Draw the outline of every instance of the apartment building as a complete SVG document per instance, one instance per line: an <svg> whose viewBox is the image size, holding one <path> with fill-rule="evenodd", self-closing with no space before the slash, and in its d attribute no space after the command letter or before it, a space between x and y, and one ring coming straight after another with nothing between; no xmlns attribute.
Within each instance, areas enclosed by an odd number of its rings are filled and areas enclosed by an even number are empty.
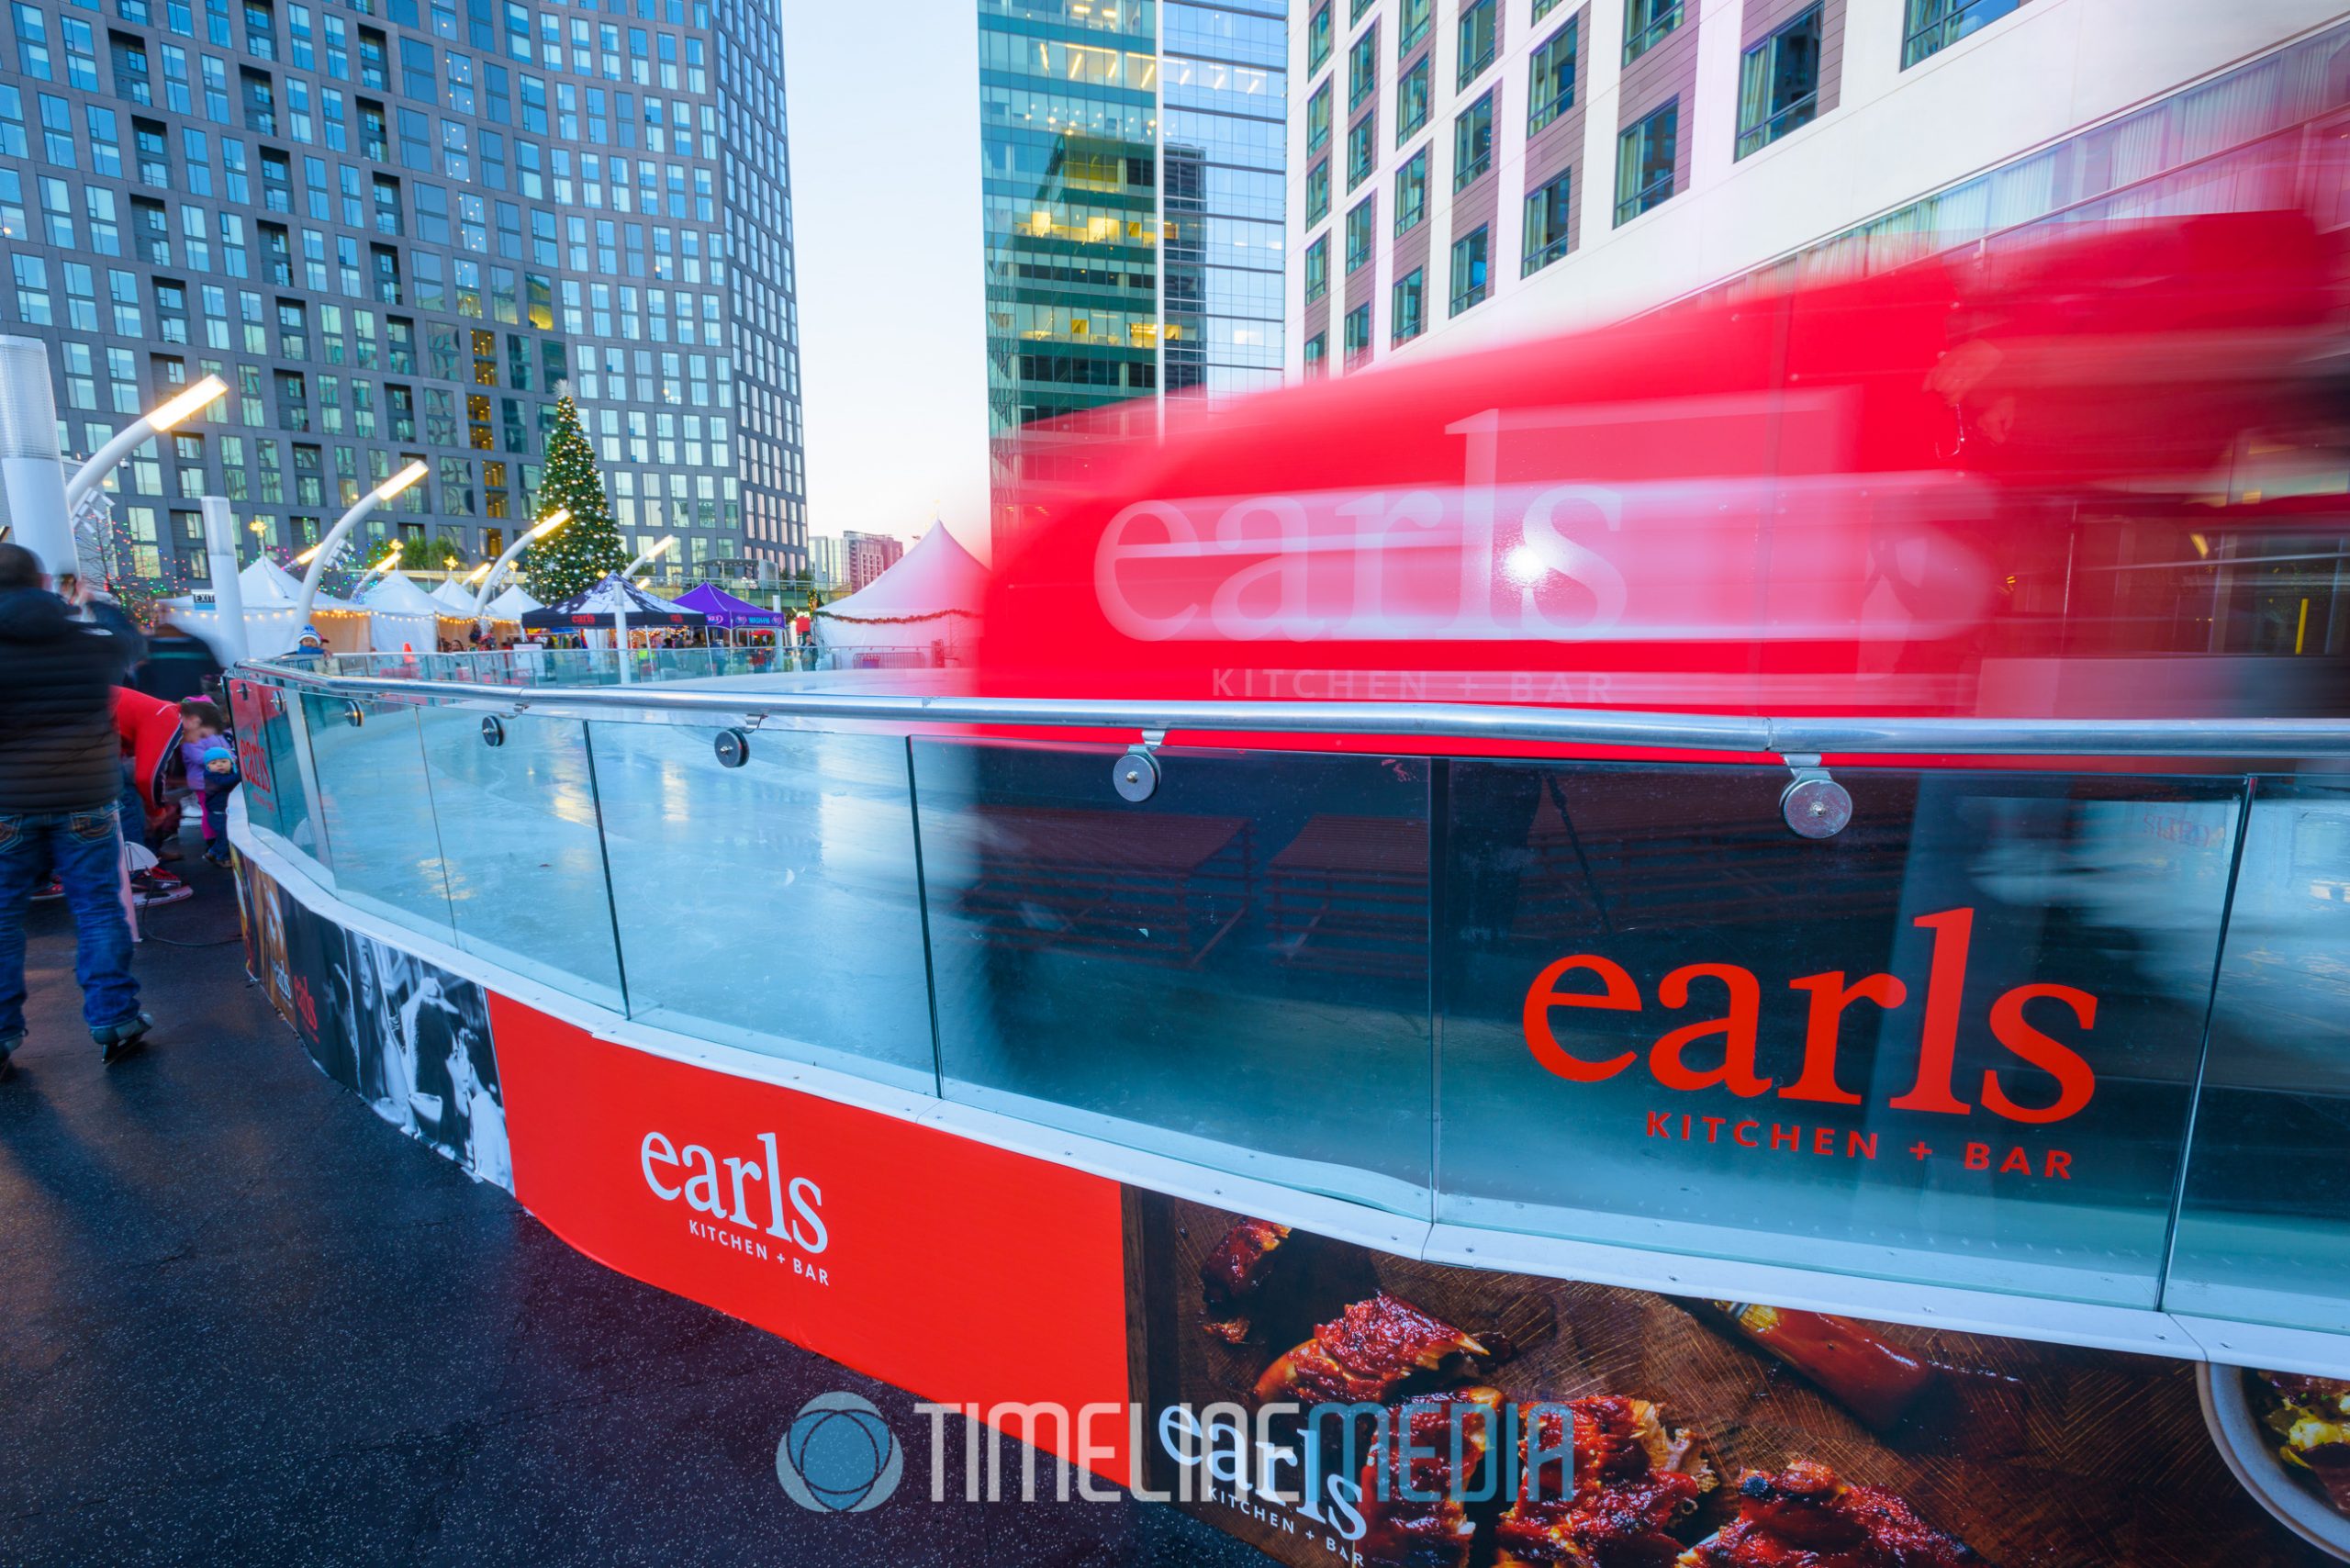
<svg viewBox="0 0 2350 1568"><path fill-rule="evenodd" d="M210 372L231 388L206 415L138 451L112 480L133 573L171 588L207 579L197 499L228 497L245 548L298 550L386 476L421 459L431 476L368 521L362 545L417 537L464 560L495 554L533 518L548 421L567 390L600 456L622 533L640 544L677 532L671 572L762 558L789 573L806 569L804 487L780 22L754 0L11 0L0 62L0 326L50 346L64 454L85 456L135 415Z"/></svg>
<svg viewBox="0 0 2350 1568"><path fill-rule="evenodd" d="M2343 7L2333 0L2263 0L2255 6L2146 0L1313 0L1292 12L1287 374L1292 378L1364 369L1397 357L1595 324L1828 247L1862 265L1874 235L1875 263L2110 200L2119 189L2177 174L2340 106Z"/></svg>

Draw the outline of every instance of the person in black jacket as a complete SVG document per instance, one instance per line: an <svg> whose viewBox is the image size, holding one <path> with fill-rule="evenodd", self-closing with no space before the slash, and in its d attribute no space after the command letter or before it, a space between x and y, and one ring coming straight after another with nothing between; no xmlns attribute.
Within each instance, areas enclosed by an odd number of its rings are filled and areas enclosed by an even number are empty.
<svg viewBox="0 0 2350 1568"><path fill-rule="evenodd" d="M118 737L112 714L113 692L138 652L134 638L102 622L82 621L48 586L39 558L19 545L0 543L0 1079L25 1034L24 915L32 892L53 866L77 925L77 978L84 991L84 1016L108 1065L135 1051L153 1021L138 1008L138 991L130 974L131 939L120 898L121 859L118 798L123 788Z"/></svg>

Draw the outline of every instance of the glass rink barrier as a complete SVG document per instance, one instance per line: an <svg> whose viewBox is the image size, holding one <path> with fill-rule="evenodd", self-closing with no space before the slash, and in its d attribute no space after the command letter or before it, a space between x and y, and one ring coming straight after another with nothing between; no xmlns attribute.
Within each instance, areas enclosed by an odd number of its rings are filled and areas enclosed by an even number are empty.
<svg viewBox="0 0 2350 1568"><path fill-rule="evenodd" d="M232 678L251 824L263 844L351 904L645 1025L1415 1222L1476 1255L1725 1260L1896 1287L1951 1287L2076 1308L2162 1311L2185 1321L2350 1334L2350 795L2327 758L2350 754L2350 724L2335 721L1762 720L1438 704L1143 704L672 685L487 690L456 680L333 677L247 665Z"/></svg>

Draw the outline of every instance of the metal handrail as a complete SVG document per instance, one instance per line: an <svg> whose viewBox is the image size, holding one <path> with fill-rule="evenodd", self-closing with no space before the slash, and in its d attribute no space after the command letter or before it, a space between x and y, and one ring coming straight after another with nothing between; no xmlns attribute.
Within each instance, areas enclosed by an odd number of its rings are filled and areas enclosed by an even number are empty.
<svg viewBox="0 0 2350 1568"><path fill-rule="evenodd" d="M239 672L349 699L405 698L499 711L591 709L698 713L720 720L778 717L928 724L940 723L1125 731L1349 735L1431 740L1505 741L1789 758L1824 756L2298 758L2350 756L2350 720L2112 720L1874 717L1756 717L1425 701L1248 701L1132 699L1046 699L848 692L730 691L669 687L501 687L404 678L326 676L274 666L246 665Z"/></svg>

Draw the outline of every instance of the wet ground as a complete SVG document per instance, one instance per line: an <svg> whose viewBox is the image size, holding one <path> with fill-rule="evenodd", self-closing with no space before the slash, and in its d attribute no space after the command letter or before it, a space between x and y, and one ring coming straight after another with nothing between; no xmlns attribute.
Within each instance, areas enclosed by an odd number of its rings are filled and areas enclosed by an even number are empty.
<svg viewBox="0 0 2350 1568"><path fill-rule="evenodd" d="M136 969L159 1025L146 1055L106 1070L79 1023L68 919L59 904L32 911L30 1036L0 1094L0 1564L748 1563L909 1568L1222 1568L1266 1560L1174 1510L1132 1503L930 1503L928 1427L907 1395L723 1316L606 1271L560 1243L506 1196L402 1136L317 1071L244 974L230 879L190 860L195 899L153 912ZM838 1389L863 1394L910 1440L899 1495L864 1515L811 1514L788 1500L775 1476L776 1444L805 1400Z"/></svg>

